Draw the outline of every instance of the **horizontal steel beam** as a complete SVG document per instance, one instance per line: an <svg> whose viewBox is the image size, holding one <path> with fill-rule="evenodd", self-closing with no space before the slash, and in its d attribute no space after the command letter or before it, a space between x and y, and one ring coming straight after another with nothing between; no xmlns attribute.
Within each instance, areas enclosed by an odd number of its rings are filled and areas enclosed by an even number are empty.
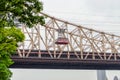
<svg viewBox="0 0 120 80"><path fill-rule="evenodd" d="M16 57L12 58L15 63L11 66L9 67L12 68L20 68L35 69L92 69L96 70L94 69L107 70L120 70L120 61L118 60L114 61L116 60L86 60L70 59L51 59L45 58L47 59L35 58L19 58L17 57L15 58Z"/></svg>

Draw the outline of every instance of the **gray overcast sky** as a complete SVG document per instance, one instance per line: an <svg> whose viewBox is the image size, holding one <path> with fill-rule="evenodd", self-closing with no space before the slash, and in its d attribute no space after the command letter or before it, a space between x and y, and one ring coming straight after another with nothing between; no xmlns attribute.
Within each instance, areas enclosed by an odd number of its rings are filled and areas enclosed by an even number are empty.
<svg viewBox="0 0 120 80"><path fill-rule="evenodd" d="M86 27L88 27L100 30L102 31L113 32L117 34L118 34L119 30L120 30L119 25L120 27L120 4L119 6L120 0L43 0L44 6L44 12L61 19L65 20L82 25Z"/></svg>
<svg viewBox="0 0 120 80"><path fill-rule="evenodd" d="M111 32L116 34L119 35L120 35L120 15L120 0L42 0L42 1L44 5L44 12L49 14L55 17L72 22L73 23L79 24L84 26L107 32ZM97 80L96 75L96 70L60 70L40 70L42 69L36 70L38 69L34 70L30 69L31 70L19 69L12 69L14 75L13 76L12 80L74 80L81 80L79 79L86 80ZM105 72L107 73L108 80L113 80L113 77L116 75L120 77L120 73L119 69L118 71L111 70L113 71L109 71Z"/></svg>

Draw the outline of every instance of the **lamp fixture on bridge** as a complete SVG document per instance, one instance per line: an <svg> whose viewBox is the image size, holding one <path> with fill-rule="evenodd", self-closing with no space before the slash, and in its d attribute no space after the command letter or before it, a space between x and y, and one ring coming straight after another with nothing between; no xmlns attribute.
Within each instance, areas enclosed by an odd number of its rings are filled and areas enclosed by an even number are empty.
<svg viewBox="0 0 120 80"><path fill-rule="evenodd" d="M65 30L66 29L58 29L58 37L55 43L55 44L60 45L65 45L69 43L68 38L65 38L64 34Z"/></svg>

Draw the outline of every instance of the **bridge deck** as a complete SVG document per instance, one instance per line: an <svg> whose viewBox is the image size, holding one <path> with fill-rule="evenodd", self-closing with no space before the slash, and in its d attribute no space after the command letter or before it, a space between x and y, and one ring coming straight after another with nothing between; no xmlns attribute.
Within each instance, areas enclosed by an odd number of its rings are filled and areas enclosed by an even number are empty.
<svg viewBox="0 0 120 80"><path fill-rule="evenodd" d="M69 59L70 60L66 59L48 59L32 58L12 58L15 63L13 63L15 64L10 67L13 68L27 68L42 69L105 69L110 70L108 69L113 69L117 70L115 69L120 69L120 61L108 60L83 60Z"/></svg>
<svg viewBox="0 0 120 80"><path fill-rule="evenodd" d="M107 60L103 59L102 61L97 54L98 53L95 53L96 55L95 54L96 58L94 60L92 59L92 53L88 53L91 54L90 56L89 54L89 58L85 59L77 59L75 55L76 54L71 54L71 58L68 59L66 56L68 55L66 53L68 52L63 52L63 54L61 58L51 58L48 53L47 51L41 51L42 55L42 57L41 58L37 56L37 53L39 52L35 51L31 53L30 53L29 57L19 57L17 53L17 56L16 54L11 57L15 63L10 67L13 68L30 68L39 69L37 68L42 69L109 69L107 70L112 69L120 69L120 57L118 56L117 60L114 60L114 55L111 56L111 59ZM88 54L85 52L84 51L84 56L85 56ZM110 54L108 53L106 57L108 56L108 58ZM100 54L103 55L103 53ZM79 51L78 53L80 53ZM54 55L53 53L52 55Z"/></svg>

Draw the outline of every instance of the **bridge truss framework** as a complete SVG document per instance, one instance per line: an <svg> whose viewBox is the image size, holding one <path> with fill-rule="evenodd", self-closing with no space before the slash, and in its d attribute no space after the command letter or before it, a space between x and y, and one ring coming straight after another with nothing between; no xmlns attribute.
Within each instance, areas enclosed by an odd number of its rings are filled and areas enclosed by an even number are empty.
<svg viewBox="0 0 120 80"><path fill-rule="evenodd" d="M80 25L78 25L62 20L55 18L43 13L41 13L42 15L47 16L46 23L44 26L42 26L38 24L33 27L34 28L29 28L24 25L23 25L20 27L25 35L26 37L25 41L22 43L20 43L18 49L17 49L19 57L24 58L34 57L41 58L61 59L69 59L88 60L119 60L120 58L120 36L115 35L113 34L107 33L84 27ZM64 33L64 37L69 39L69 44L64 45L60 45L56 44L55 43L58 37L58 30L62 28L66 29Z"/></svg>

